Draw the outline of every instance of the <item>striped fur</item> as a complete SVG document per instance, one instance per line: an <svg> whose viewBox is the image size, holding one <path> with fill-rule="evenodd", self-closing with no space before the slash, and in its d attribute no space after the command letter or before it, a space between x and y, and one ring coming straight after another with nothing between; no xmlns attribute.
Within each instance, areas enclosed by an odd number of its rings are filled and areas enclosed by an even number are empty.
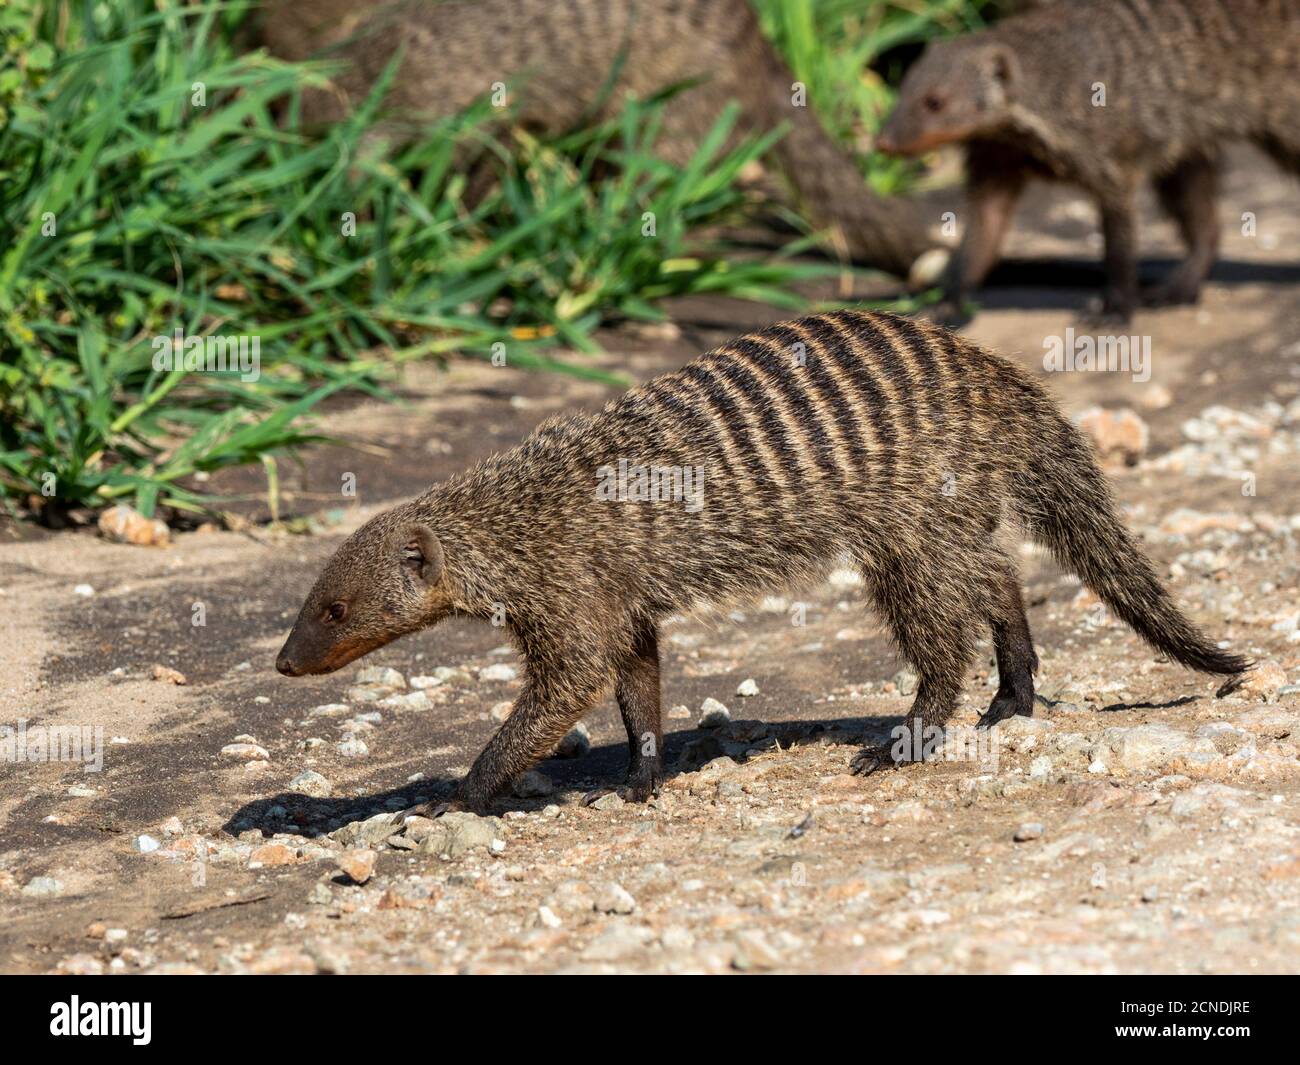
<svg viewBox="0 0 1300 1065"><path fill-rule="evenodd" d="M731 342L614 400L598 413L550 419L522 444L369 521L338 550L307 599L278 663L286 674L328 671L383 643L452 614L503 618L525 660L526 681L515 709L460 786L459 802L477 809L554 745L613 684L627 726L631 756L630 795L645 799L662 776L656 623L669 613L806 585L847 555L862 571L870 597L921 679L910 723L941 726L951 714L980 633L991 627L1002 683L985 723L1032 710L1034 657L1015 564L994 542L999 525L1016 519L1156 648L1196 669L1237 674L1247 663L1210 645L1173 606L1138 545L1122 527L1088 444L1041 389L1011 364L945 329L890 315L845 311L779 324ZM703 505L694 510L671 498L641 502L598 499L600 470L620 463L704 469ZM336 601L348 604L343 623L322 621Z"/></svg>

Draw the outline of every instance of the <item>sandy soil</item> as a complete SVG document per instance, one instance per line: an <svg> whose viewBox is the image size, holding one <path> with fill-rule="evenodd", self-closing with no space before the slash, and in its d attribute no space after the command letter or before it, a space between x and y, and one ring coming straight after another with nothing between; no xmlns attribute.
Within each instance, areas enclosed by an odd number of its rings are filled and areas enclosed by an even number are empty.
<svg viewBox="0 0 1300 1065"><path fill-rule="evenodd" d="M113 545L92 536L9 526L0 537L1 725L25 728L30 751L48 726L86 726L103 739L99 772L72 761L0 761L0 969L15 972L733 970L950 972L1297 971L1300 957L1300 579L1300 191L1246 156L1224 193L1224 255L1200 307L1139 314L1131 332L1151 339L1151 380L1115 373L1052 374L1046 381L1073 415L1094 404L1132 408L1150 429L1142 456L1113 475L1128 516L1187 610L1215 636L1267 663L1248 692L1216 700L1213 681L1158 659L1038 552L1023 555L1031 623L1042 661L1036 716L999 726L991 751L860 779L846 773L857 743L886 733L907 707L909 680L848 576L786 601L666 625L664 684L671 780L652 805L579 804L584 791L621 778L625 741L612 700L589 718L590 750L548 761L488 818L391 825L391 812L444 792L476 756L517 683L507 678L513 659L494 629L454 623L390 646L362 663L430 679L425 690L357 683L358 669L295 681L276 675L272 658L315 572L344 534L379 507L520 438L552 411L603 402L606 386L474 364L410 369L399 404L341 403L328 424L348 445L316 449L286 473L288 510L321 517L314 536L270 530L186 532L160 550ZM1066 193L1041 194L1029 206L971 334L1041 373L1044 339L1075 325L1097 279L1089 210ZM713 342L779 315L763 307L687 299L673 306L676 329L610 332L600 364L638 379L682 363ZM987 655L968 681L953 748L991 696ZM1152 271L1177 254L1170 227L1153 219L1142 235ZM704 728L704 699L726 704L731 721ZM187 684L151 679L155 664L181 671ZM1242 211L1257 215L1257 236L1236 232ZM252 470L230 478L227 487L258 489ZM357 498L339 493L346 473L356 474Z"/></svg>

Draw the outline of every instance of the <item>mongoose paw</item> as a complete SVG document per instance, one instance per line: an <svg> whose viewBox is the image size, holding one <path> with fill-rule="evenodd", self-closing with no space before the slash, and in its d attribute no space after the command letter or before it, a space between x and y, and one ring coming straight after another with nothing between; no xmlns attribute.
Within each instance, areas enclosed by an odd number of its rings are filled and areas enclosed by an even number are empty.
<svg viewBox="0 0 1300 1065"><path fill-rule="evenodd" d="M1100 332L1128 326L1133 315L1130 307L1106 304L1098 308L1094 306L1080 313L1077 319L1077 323L1081 329L1090 332Z"/></svg>
<svg viewBox="0 0 1300 1065"><path fill-rule="evenodd" d="M616 794L625 802L642 804L659 794L659 788L657 783L649 780L639 781L629 781L623 785L613 788L596 789L585 794L581 801L583 806L591 806L600 799L611 794Z"/></svg>
<svg viewBox="0 0 1300 1065"><path fill-rule="evenodd" d="M974 315L967 310L962 303L951 300L945 300L927 309L925 313L933 322L951 330L957 330L969 324L973 319Z"/></svg>
<svg viewBox="0 0 1300 1065"><path fill-rule="evenodd" d="M1145 290L1141 297L1142 305L1150 307L1165 307L1197 304L1200 296L1200 287L1198 283L1170 281Z"/></svg>
<svg viewBox="0 0 1300 1065"><path fill-rule="evenodd" d="M892 745L865 746L850 761L849 768L852 775L869 776L883 768L896 769L910 760L904 757L896 757Z"/></svg>
<svg viewBox="0 0 1300 1065"><path fill-rule="evenodd" d="M1013 692L1000 692L995 696L987 710L976 723L976 729L989 729L1002 721L1018 715L1028 717L1032 716L1033 698L1031 690L1026 699Z"/></svg>

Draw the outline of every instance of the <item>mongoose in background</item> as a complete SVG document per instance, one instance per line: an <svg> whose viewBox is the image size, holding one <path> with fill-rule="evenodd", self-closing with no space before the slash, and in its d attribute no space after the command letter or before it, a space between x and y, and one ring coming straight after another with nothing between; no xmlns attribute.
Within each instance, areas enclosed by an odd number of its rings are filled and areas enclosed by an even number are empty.
<svg viewBox="0 0 1300 1065"><path fill-rule="evenodd" d="M740 338L622 395L596 414L551 418L523 443L368 521L342 544L310 591L276 663L289 676L333 671L383 644L452 616L501 617L524 660L524 684L511 712L459 786L454 803L477 811L543 756L613 687L628 734L630 765L624 796L644 801L663 778L657 624L667 615L816 581L846 554L860 570L870 597L920 681L907 721L915 736L950 719L982 626L990 626L1001 685L981 724L1032 713L1035 658L1015 563L994 541L1003 519L1016 519L1155 649L1197 670L1236 675L1249 663L1209 643L1175 607L1141 548L1121 523L1090 445L1040 387L1013 365L944 328L892 315L844 311L779 324ZM867 773L892 757L869 747L852 764Z"/></svg>
<svg viewBox="0 0 1300 1065"><path fill-rule="evenodd" d="M534 131L560 132L618 113L628 92L643 98L683 82L698 82L668 101L658 151L678 165L689 159L731 99L741 103L738 133L756 135L788 122L789 130L771 152L807 213L818 225L838 228L852 258L905 277L920 255L934 246L919 208L909 201L884 199L872 193L850 155L825 132L811 106L792 105L794 77L764 37L748 0L485 0L476 3L415 0L379 4L354 0L275 0L264 14L260 37L272 53L292 61L318 57L346 60L348 67L336 80L337 93L314 91L304 97L304 119L315 124L339 120L367 94L400 46L407 50L386 104L388 115L409 125L452 114L491 94L495 83L507 84L516 122Z"/></svg>
<svg viewBox="0 0 1300 1065"><path fill-rule="evenodd" d="M1161 203L1175 221L1188 248L1187 258L1148 298L1154 304L1194 302L1218 251L1217 194L1220 146L1239 137L1253 141L1286 169L1300 174L1300 0L1085 0L1049 5L965 37L930 44L904 78L896 106L876 144L881 150L914 155L954 141L966 143L968 207L962 248L950 262L946 296L952 311L977 287L995 264L1016 202L1028 178L1059 179L1081 186L1097 201L1105 243L1104 315L1125 320L1137 304L1135 196L1142 180L1153 179Z"/></svg>

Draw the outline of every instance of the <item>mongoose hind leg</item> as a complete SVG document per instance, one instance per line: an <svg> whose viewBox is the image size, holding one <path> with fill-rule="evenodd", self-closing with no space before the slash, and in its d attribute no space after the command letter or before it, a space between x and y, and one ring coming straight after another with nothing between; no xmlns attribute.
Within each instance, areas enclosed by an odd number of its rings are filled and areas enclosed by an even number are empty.
<svg viewBox="0 0 1300 1065"><path fill-rule="evenodd" d="M1034 692L1033 676L1038 666L1023 602L1018 573L1009 557L1003 566L995 570L990 577L991 604L989 615L999 676L999 688L990 705L977 724L978 728L988 728L1012 716L1032 716Z"/></svg>
<svg viewBox="0 0 1300 1065"><path fill-rule="evenodd" d="M629 763L627 778L623 786L615 789L601 789L588 793L583 800L585 806L613 791L626 801L645 802L658 793L664 779L661 710L660 669L656 627L648 622L637 632L631 652L619 666L615 688L617 701L628 737Z"/></svg>
<svg viewBox="0 0 1300 1065"><path fill-rule="evenodd" d="M850 772L866 776L883 767L924 760L938 741L942 728L954 711L967 667L973 657L976 626L981 613L972 609L972 589L967 582L968 566L956 566L935 551L917 551L882 570L867 570L867 583L877 607L889 624L901 655L919 672L919 687L900 734L896 729L891 743L865 747L850 761Z"/></svg>
<svg viewBox="0 0 1300 1065"><path fill-rule="evenodd" d="M1181 162L1172 171L1156 180L1155 187L1161 204L1177 225L1189 253L1183 262L1161 283L1143 294L1143 302L1154 306L1196 303L1201 286L1217 258L1219 243L1217 203L1219 167L1217 158L1199 153Z"/></svg>

